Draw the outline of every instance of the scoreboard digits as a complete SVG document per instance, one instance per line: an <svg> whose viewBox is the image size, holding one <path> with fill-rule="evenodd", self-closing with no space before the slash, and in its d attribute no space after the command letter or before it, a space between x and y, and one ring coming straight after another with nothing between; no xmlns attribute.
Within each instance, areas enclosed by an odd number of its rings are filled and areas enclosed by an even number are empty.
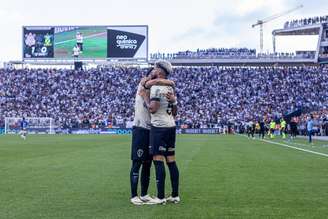
<svg viewBox="0 0 328 219"><path fill-rule="evenodd" d="M33 27L24 27L23 32L23 57L26 58L54 58L54 46L53 42L54 38L54 28L50 27L46 28L46 27L41 28Z"/></svg>
<svg viewBox="0 0 328 219"><path fill-rule="evenodd" d="M23 59L77 59L116 59L120 58L129 59L137 59L148 60L148 25L136 25L134 26L23 26Z"/></svg>

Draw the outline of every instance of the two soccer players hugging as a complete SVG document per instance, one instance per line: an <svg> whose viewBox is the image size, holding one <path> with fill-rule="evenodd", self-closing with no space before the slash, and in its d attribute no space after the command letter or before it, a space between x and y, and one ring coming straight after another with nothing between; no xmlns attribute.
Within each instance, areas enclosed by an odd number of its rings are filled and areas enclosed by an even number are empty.
<svg viewBox="0 0 328 219"><path fill-rule="evenodd" d="M179 192L179 171L175 159L175 152L176 130L175 117L177 114L177 99L175 93L175 83L167 78L173 72L171 64L163 59L155 63L153 68L150 69L146 77L142 78L138 86L135 102L135 113L133 125L131 155L132 165L130 173L131 193L131 203L136 205L151 204L166 204L167 202L176 203L180 203ZM157 197L152 197L148 194L148 190L150 178L150 170L152 162L154 163L156 175ZM169 170L172 189L171 197L165 198L165 178L166 176L164 162L165 161ZM141 184L141 196L139 197L137 192L140 168L141 172L140 180Z"/></svg>

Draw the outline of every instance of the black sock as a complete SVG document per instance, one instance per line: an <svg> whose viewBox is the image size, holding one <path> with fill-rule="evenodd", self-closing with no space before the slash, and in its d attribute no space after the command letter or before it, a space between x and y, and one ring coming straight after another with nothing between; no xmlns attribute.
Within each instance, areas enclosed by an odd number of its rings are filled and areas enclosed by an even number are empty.
<svg viewBox="0 0 328 219"><path fill-rule="evenodd" d="M162 161L158 161L154 160L154 164L156 172L156 176L157 192L157 196L159 199L163 199L165 195L165 169L164 162Z"/></svg>
<svg viewBox="0 0 328 219"><path fill-rule="evenodd" d="M139 161L134 161L133 160L132 165L130 172L130 178L131 192L131 196L132 198L138 195L137 192L139 176L139 170L141 166L141 162Z"/></svg>
<svg viewBox="0 0 328 219"><path fill-rule="evenodd" d="M179 196L179 171L175 161L173 162L167 163L169 169L171 181L172 191L172 197L176 197Z"/></svg>
<svg viewBox="0 0 328 219"><path fill-rule="evenodd" d="M141 196L143 196L147 195L148 191L149 184L150 178L151 161L146 161L142 163L141 180Z"/></svg>

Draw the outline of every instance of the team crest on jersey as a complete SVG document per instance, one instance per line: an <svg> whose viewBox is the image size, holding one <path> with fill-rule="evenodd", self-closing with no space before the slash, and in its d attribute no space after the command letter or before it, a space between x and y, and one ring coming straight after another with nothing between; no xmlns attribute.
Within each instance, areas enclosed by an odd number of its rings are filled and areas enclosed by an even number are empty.
<svg viewBox="0 0 328 219"><path fill-rule="evenodd" d="M143 150L142 149L138 149L137 153L138 157L142 157L143 153Z"/></svg>

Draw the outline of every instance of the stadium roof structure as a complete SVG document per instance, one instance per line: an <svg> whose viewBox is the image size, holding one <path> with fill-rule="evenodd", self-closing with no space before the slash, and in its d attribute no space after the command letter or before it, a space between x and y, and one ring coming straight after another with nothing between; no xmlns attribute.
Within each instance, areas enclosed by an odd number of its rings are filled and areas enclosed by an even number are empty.
<svg viewBox="0 0 328 219"><path fill-rule="evenodd" d="M316 62L323 63L327 62L328 44L328 23L319 23L317 24L300 26L281 29L277 29L272 32L273 38L273 50L275 53L276 49L276 36L293 36L318 35L318 40L316 50L315 58Z"/></svg>
<svg viewBox="0 0 328 219"><path fill-rule="evenodd" d="M320 28L323 26L320 24L314 24L316 25L312 25L306 26L296 27L284 29L277 29L272 32L273 36L283 36L300 35L319 35L320 31Z"/></svg>

